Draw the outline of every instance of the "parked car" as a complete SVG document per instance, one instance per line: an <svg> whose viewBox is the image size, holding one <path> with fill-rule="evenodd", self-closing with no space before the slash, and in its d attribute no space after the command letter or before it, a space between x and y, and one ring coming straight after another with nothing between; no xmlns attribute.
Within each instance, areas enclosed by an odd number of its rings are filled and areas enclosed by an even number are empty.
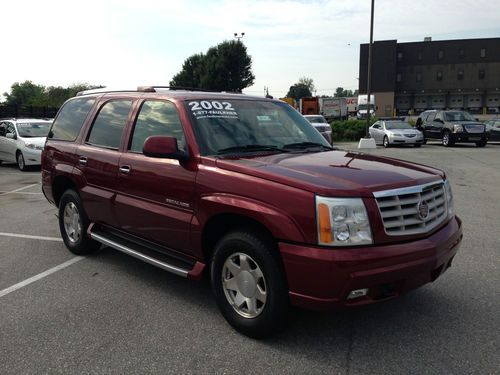
<svg viewBox="0 0 500 375"><path fill-rule="evenodd" d="M493 142L500 142L500 119L496 119L492 120L489 120L484 122L486 126L486 130L488 139L488 141Z"/></svg>
<svg viewBox="0 0 500 375"><path fill-rule="evenodd" d="M430 110L422 113L417 120L416 124L417 128L423 132L425 140L432 139L440 139L445 147L453 146L456 142L474 143L479 147L484 147L487 143L487 135L484 124L476 120L467 112L455 110Z"/></svg>
<svg viewBox="0 0 500 375"><path fill-rule="evenodd" d="M319 115L304 115L305 118L319 131L328 142L330 144L332 144L332 130L330 125L324 117L325 116Z"/></svg>
<svg viewBox="0 0 500 375"><path fill-rule="evenodd" d="M375 140L376 144L381 144L386 148L392 145L412 145L419 148L423 143L423 134L408 123L399 118L391 118L389 119L381 119L374 123L369 129L370 136Z"/></svg>
<svg viewBox="0 0 500 375"><path fill-rule="evenodd" d="M26 170L28 166L41 164L41 155L49 129L52 123L50 120L36 119L5 119L0 121L0 164L3 162L10 162L17 163L18 168L22 171Z"/></svg>
<svg viewBox="0 0 500 375"><path fill-rule="evenodd" d="M265 337L284 327L290 304L304 308L327 310L364 305L390 299L438 278L450 267L462 239L461 221L454 213L450 183L441 170L404 161L361 153L336 150L294 109L282 101L238 94L178 91L155 87L141 87L135 92L85 93L67 101L58 112L50 131L42 157L42 188L47 199L58 208L59 228L66 247L75 254L89 254L104 244L180 276L199 280L205 272L210 275L213 292L221 313L233 327L251 337Z"/></svg>

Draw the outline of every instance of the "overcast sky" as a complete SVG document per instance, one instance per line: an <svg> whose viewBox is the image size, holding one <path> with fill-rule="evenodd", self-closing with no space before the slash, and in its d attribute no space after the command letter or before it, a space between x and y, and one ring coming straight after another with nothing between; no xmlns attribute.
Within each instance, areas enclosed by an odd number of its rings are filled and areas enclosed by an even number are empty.
<svg viewBox="0 0 500 375"><path fill-rule="evenodd" d="M30 80L37 84L67 86L74 83L86 83L117 88L130 88L147 84L166 85L181 68L184 60L193 54L203 52L222 41L232 39L235 32L246 32L243 40L253 60L255 84L243 91L250 94L263 95L265 85L273 96L282 97L299 78L305 76L313 79L319 95L332 95L337 86L355 90L358 84L359 44L369 42L370 0L315 1L239 0L220 1L114 0L57 1L53 0L16 0L1 2L2 35L0 72L0 93L8 91L13 83ZM374 40L396 39L400 42L419 41L429 35L435 40L473 38L500 37L500 0L376 0L375 9Z"/></svg>

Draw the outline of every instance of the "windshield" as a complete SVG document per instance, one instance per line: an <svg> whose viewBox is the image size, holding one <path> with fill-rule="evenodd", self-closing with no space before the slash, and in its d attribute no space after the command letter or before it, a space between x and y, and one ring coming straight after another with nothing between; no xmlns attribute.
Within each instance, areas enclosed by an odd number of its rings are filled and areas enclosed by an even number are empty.
<svg viewBox="0 0 500 375"><path fill-rule="evenodd" d="M400 121L390 121L392 122L387 122L385 123L386 129L390 130L393 129L413 129L411 125L407 123Z"/></svg>
<svg viewBox="0 0 500 375"><path fill-rule="evenodd" d="M456 111L457 112L446 112L444 113L445 119L445 121L449 122L470 121L475 121L475 120L469 113Z"/></svg>
<svg viewBox="0 0 500 375"><path fill-rule="evenodd" d="M185 101L186 108L192 120L194 130L202 155L211 155L220 154L228 150L234 151L255 152L274 149L278 152L285 146L300 144L304 147L309 147L313 144L330 149L332 149L320 133L315 130L301 114L287 104L264 100L260 101L240 99L206 99L202 100L191 100Z"/></svg>
<svg viewBox="0 0 500 375"><path fill-rule="evenodd" d="M51 124L51 122L31 122L29 123L17 123L17 129L20 137L26 137L24 138L35 137L47 137Z"/></svg>
<svg viewBox="0 0 500 375"><path fill-rule="evenodd" d="M305 116L306 119L311 123L327 123L326 119L322 116Z"/></svg>
<svg viewBox="0 0 500 375"><path fill-rule="evenodd" d="M367 104L361 104L358 106L358 110L366 110L367 108ZM374 105L372 104L370 104L370 109L372 110L374 109Z"/></svg>

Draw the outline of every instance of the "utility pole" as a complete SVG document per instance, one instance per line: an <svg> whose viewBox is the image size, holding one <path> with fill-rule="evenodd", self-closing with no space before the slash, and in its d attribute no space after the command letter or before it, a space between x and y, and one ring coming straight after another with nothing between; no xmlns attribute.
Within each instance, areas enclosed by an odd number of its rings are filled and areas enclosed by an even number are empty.
<svg viewBox="0 0 500 375"><path fill-rule="evenodd" d="M371 99L371 80L372 60L372 56L373 34L374 12L374 0L371 0L371 10L370 33L370 40L368 54L368 63L367 86L367 113L366 134L366 138L370 138L369 130L370 124L370 119L371 113L370 109Z"/></svg>

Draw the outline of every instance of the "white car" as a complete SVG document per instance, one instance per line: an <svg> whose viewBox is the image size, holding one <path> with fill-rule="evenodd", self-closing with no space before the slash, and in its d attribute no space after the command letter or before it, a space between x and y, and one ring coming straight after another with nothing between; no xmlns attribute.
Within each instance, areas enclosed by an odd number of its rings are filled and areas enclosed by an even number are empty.
<svg viewBox="0 0 500 375"><path fill-rule="evenodd" d="M324 117L325 116L319 115L304 115L303 117L307 119L323 136L328 142L330 144L332 144L332 130L330 125Z"/></svg>
<svg viewBox="0 0 500 375"><path fill-rule="evenodd" d="M395 119L382 119L374 123L369 129L370 136L375 140L376 144L381 144L386 148L392 145L399 145L410 144L419 147L424 143L423 133L412 126L408 123L397 118Z"/></svg>
<svg viewBox="0 0 500 375"><path fill-rule="evenodd" d="M26 170L27 166L41 164L41 155L52 121L40 119L5 119L0 121L0 163L7 162L17 163L19 169L22 171Z"/></svg>

